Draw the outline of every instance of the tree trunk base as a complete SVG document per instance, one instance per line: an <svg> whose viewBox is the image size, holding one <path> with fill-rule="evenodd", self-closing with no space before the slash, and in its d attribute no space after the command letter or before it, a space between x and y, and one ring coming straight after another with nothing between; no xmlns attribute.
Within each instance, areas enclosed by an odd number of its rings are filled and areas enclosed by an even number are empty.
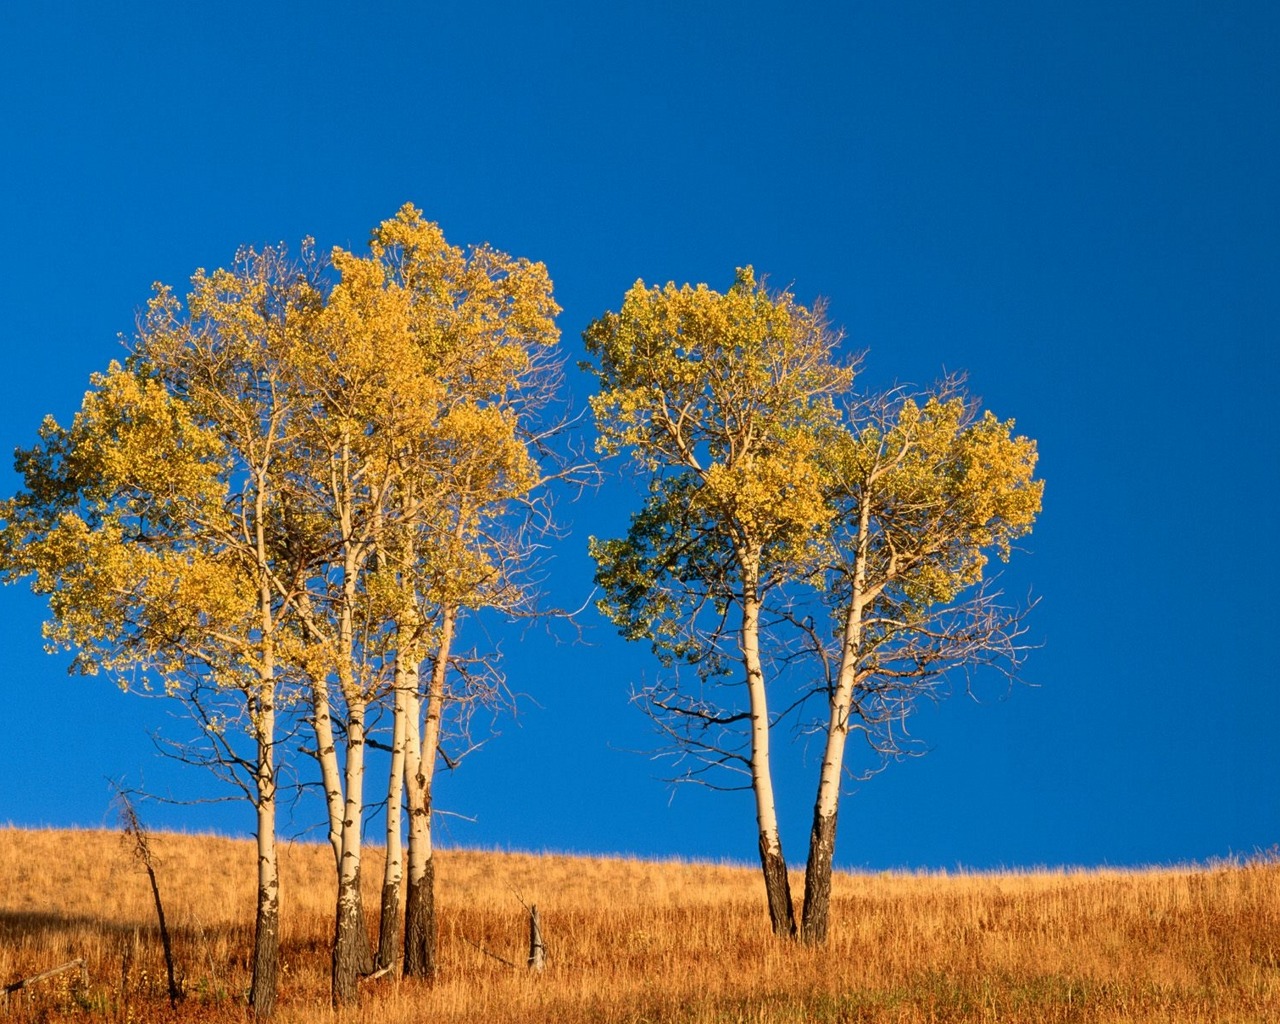
<svg viewBox="0 0 1280 1024"><path fill-rule="evenodd" d="M766 835L762 833L760 837L760 855L772 928L775 935L794 939L796 934L796 924L786 863L780 852L776 851Z"/></svg>
<svg viewBox="0 0 1280 1024"><path fill-rule="evenodd" d="M399 883L388 883L383 886L381 898L378 953L376 959L375 970L384 971L394 966L400 958L400 929L401 891Z"/></svg>
<svg viewBox="0 0 1280 1024"><path fill-rule="evenodd" d="M420 881L415 882L411 875L407 890L405 922L405 949L404 972L407 977L433 978L436 971L436 930L434 890L434 859L429 857Z"/></svg>
<svg viewBox="0 0 1280 1024"><path fill-rule="evenodd" d="M362 902L359 897L360 878L358 872L353 880L345 880L340 883L332 958L332 999L334 1006L349 1005L358 999L358 980L361 975L371 973L372 961L369 938L364 925Z"/></svg>
<svg viewBox="0 0 1280 1024"><path fill-rule="evenodd" d="M832 874L836 829L836 814L825 816L815 811L806 870L801 932L802 941L807 944L818 945L825 943L828 935Z"/></svg>
<svg viewBox="0 0 1280 1024"><path fill-rule="evenodd" d="M279 920L278 901L265 890L260 890L255 926L252 979L249 1000L251 1010L256 1017L265 1019L273 1014L277 985L279 940Z"/></svg>

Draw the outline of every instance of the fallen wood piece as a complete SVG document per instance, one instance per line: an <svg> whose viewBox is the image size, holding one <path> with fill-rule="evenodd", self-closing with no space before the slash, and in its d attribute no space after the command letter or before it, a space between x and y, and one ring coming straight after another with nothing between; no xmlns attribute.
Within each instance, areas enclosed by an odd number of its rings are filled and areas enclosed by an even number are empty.
<svg viewBox="0 0 1280 1024"><path fill-rule="evenodd" d="M370 982L385 976L397 968L395 964L390 964L374 971L366 975L362 975L357 978L358 983Z"/></svg>
<svg viewBox="0 0 1280 1024"><path fill-rule="evenodd" d="M86 972L86 963L82 957L40 973L6 985L3 991L6 1004L11 993L22 990L35 983L48 978L65 972L73 968L80 968L83 978Z"/></svg>

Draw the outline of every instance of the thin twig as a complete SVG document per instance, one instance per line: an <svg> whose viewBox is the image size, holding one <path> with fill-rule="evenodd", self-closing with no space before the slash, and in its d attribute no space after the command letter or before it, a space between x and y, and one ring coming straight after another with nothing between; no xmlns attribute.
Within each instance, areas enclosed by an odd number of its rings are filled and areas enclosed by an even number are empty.
<svg viewBox="0 0 1280 1024"><path fill-rule="evenodd" d="M517 968L517 965L506 959L488 950L464 936L460 936L464 941L486 955L512 968Z"/></svg>

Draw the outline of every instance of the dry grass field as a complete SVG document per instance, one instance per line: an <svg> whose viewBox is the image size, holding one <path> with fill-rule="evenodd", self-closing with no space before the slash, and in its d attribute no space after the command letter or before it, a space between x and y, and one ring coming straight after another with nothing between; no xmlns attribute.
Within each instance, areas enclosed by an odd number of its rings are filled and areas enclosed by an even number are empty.
<svg viewBox="0 0 1280 1024"><path fill-rule="evenodd" d="M327 1004L332 865L327 847L295 844L284 849L283 987L277 1017L283 1024L337 1020L505 1024L607 1022L905 1022L1203 1022L1207 1024L1280 1021L1280 866L1272 860L1191 870L1054 872L989 875L838 875L835 885L831 944L819 951L779 942L769 936L758 875L750 868L455 850L440 855L442 974L433 986L386 977L365 984L360 1008L335 1015ZM0 829L0 985L79 957L88 962L85 980L75 970L37 983L0 1004L0 1021L243 1021L251 925L252 843L190 834L152 836L152 846L186 997L175 1012L168 1008L162 956L147 877L121 836L110 832ZM496 958L524 964L528 921L520 899L539 906L549 953L548 969L535 977ZM367 906L376 908L377 849L369 859Z"/></svg>

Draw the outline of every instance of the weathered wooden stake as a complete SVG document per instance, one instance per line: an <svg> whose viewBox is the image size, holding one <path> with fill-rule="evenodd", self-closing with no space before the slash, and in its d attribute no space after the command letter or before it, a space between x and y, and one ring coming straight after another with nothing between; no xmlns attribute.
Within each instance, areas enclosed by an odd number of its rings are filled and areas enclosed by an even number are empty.
<svg viewBox="0 0 1280 1024"><path fill-rule="evenodd" d="M539 916L536 904L530 907L530 946L528 960L528 969L541 972L545 965L545 947L541 933Z"/></svg>

